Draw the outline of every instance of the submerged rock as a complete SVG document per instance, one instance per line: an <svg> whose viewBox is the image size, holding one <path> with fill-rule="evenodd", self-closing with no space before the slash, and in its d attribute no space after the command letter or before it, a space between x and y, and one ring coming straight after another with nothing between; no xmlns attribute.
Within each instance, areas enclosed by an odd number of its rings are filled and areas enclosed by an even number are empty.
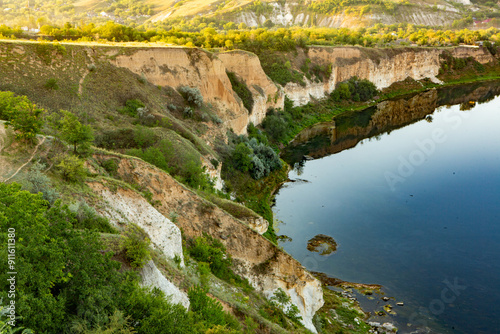
<svg viewBox="0 0 500 334"><path fill-rule="evenodd" d="M307 249L312 252L317 252L321 254L319 255L328 255L334 252L337 248L337 244L333 238L329 236L323 234L319 234L309 240L307 245Z"/></svg>

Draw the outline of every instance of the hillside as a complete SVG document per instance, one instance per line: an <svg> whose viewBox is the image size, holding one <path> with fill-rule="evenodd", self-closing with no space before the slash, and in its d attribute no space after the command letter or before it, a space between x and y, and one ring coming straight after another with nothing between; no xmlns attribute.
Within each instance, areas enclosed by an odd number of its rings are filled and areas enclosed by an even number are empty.
<svg viewBox="0 0 500 334"><path fill-rule="evenodd" d="M47 24L63 26L67 21L74 26L89 22L100 23L111 21L123 24L152 26L158 24L202 19L208 25L213 22L227 25L227 29L232 29L241 24L248 27L267 26L290 26L347 27L352 28L373 26L378 23L387 24L395 24L404 23L429 26L451 26L455 21L455 27L484 28L492 26L498 27L498 4L492 1L471 0L440 0L436 1L424 0L401 1L391 0L361 0L342 2L334 0L312 1L297 1L235 0L231 1L209 0L191 0L173 1L143 0L139 1L121 0L113 2L97 0L71 0L62 5L53 0L30 1L28 6L14 0L3 0L0 4L0 23L12 26L20 26L35 29ZM459 20L466 17L470 17L468 21ZM482 22L491 17L492 21Z"/></svg>
<svg viewBox="0 0 500 334"><path fill-rule="evenodd" d="M326 288L297 261L278 247L270 204L272 191L286 179L288 168L275 152L303 127L353 108L369 106L377 93L386 95L415 88L422 89L461 79L480 80L499 77L498 51L494 46L438 48L295 47L289 51L271 51L255 54L242 50L214 53L201 49L154 45L1 41L0 46L0 117L11 124L0 132L0 198L9 205L1 206L0 224L15 224L20 234L39 227L41 237L28 245L19 239L19 247L40 247L48 254L62 253L66 262L50 261L51 256L38 261L51 268L39 294L27 280L19 281L19 290L31 303L20 302L19 312L35 315L49 303L56 305L48 318L29 317L22 323L44 332L59 332L76 322L88 329L111 325L111 316L127 316L139 333L164 332L162 321L177 326L171 332L230 333L248 332L271 333L343 332L366 333L370 328L356 302ZM21 254L23 263L36 263L37 248L27 248L31 251ZM21 219L8 219L10 211L25 206L28 213ZM114 296L108 304L101 300L94 309L88 306L100 295ZM154 286L163 292L149 293L139 286ZM24 265L24 278L38 271ZM84 245L88 245L89 261L81 256ZM94 288L88 275L96 270ZM55 219L61 228L54 228L48 220ZM58 199L69 208L60 207Z"/></svg>

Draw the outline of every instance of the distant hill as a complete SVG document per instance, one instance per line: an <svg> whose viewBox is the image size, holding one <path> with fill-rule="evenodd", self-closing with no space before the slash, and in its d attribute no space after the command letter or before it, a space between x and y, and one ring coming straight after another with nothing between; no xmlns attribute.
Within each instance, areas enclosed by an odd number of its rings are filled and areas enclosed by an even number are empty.
<svg viewBox="0 0 500 334"><path fill-rule="evenodd" d="M151 26L158 24L194 20L203 20L207 22L229 22L228 29L241 25L251 27L263 26L267 27L282 26L362 27L372 26L378 23L389 24L406 23L430 26L452 26L455 20L455 28L467 27L472 29L479 22L482 28L499 25L500 13L500 2L480 0L373 0L327 0L315 1L309 0L277 1L255 0L119 0L113 2L102 0L68 0L62 6L58 0L21 1L15 0L0 0L0 24L36 29L46 24L62 25L69 21L72 25L91 22L100 23L111 21L132 26L139 25Z"/></svg>

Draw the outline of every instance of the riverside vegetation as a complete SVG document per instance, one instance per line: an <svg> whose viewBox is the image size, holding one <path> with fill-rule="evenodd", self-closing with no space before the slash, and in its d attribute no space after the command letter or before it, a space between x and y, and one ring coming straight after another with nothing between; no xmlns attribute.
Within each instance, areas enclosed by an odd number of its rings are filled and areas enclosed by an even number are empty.
<svg viewBox="0 0 500 334"><path fill-rule="evenodd" d="M70 332L83 333L119 332L124 333L237 333L241 332L306 333L296 309L286 294L278 290L269 300L256 291L247 280L234 271L233 259L219 240L209 235L183 239L185 268L181 266L181 258L167 259L153 247L145 231L134 225L116 226L90 207L98 199L86 182L96 180L110 183L113 189L132 189L158 208L152 193L120 176L120 161L112 156L128 159L135 156L163 170L207 201L200 203L200 214L209 217L215 204L237 218L262 216L272 223L264 236L276 244L270 200L274 189L287 178L287 165L279 157L279 150L303 128L348 110L365 108L378 95L382 99L409 91L432 88L435 84L428 81L399 83L380 93L371 82L354 77L339 84L326 99L297 107L287 98L282 109L270 109L260 126L249 124L247 135L239 136L222 130L222 121L211 104L206 102L198 89L185 86L173 88L156 86L129 71L112 69L111 65L99 62L85 67L82 62L76 70L88 72L83 93L70 83L69 74L53 73L53 80L33 79L27 87L22 85L24 78L19 78L19 83L0 86L0 117L8 127L2 135L2 157L16 169L28 160L28 165L9 175L10 184L0 184L0 222L3 231L12 226L23 239L18 241L19 279L17 283L19 326L42 333ZM280 83L320 80L331 75L331 68L314 66L306 61L297 69L291 66L287 57L303 47L292 31L259 32L257 42L247 39L248 49L258 53L268 77ZM325 289L326 306L317 312L314 323L322 333L346 332L363 333L369 330L368 324L353 325L365 315L340 294ZM140 286L139 269L152 259L170 279L187 291L191 306L189 310L168 301L158 289L149 290ZM477 78L477 74L499 78L498 65L482 65L471 59L462 60L445 55L442 60L441 78L451 82ZM34 43L26 46L26 52L39 57L44 64L56 65L70 55L76 46L47 43ZM234 75L228 77L247 109L254 102L247 86ZM206 174L207 166L215 170L220 165L225 189L216 189L214 180ZM491 30L485 38L492 41L487 47L496 53L498 32ZM215 139L209 146L205 139L218 129ZM1 232L1 247L6 247L7 233ZM0 327L7 322L6 314L2 313ZM179 213L171 212L170 218L174 223ZM270 51L279 56L273 63ZM8 271L2 261L2 276Z"/></svg>

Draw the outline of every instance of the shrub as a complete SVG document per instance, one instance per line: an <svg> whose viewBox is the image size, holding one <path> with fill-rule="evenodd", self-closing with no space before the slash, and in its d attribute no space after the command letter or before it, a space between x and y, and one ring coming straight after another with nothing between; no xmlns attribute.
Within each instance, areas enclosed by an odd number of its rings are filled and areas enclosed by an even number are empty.
<svg viewBox="0 0 500 334"><path fill-rule="evenodd" d="M196 323L202 323L202 326L207 329L216 326L222 326L237 329L241 328L238 321L231 315L223 311L223 308L220 302L207 296L208 290L197 286L195 286L188 290L188 296L190 301L191 309L195 314L194 319Z"/></svg>
<svg viewBox="0 0 500 334"><path fill-rule="evenodd" d="M183 111L183 116L186 118L192 118L193 116L193 111L191 107L185 107Z"/></svg>
<svg viewBox="0 0 500 334"><path fill-rule="evenodd" d="M219 278L226 281L230 281L234 284L238 284L248 288L250 284L234 273L230 268L232 261L230 255L226 254L226 249L220 241L204 233L202 237L198 237L189 241L188 249L190 256L199 262L204 262L208 264L212 273Z"/></svg>
<svg viewBox="0 0 500 334"><path fill-rule="evenodd" d="M149 249L150 241L145 232L141 228L136 225L132 224L126 234L126 238L124 244L125 257L130 264L132 268L142 268L146 262L150 260L150 256Z"/></svg>
<svg viewBox="0 0 500 334"><path fill-rule="evenodd" d="M191 105L192 106L201 107L203 104L203 97L199 89L195 87L181 86L183 87L178 88L179 93L183 96L187 103Z"/></svg>
<svg viewBox="0 0 500 334"><path fill-rule="evenodd" d="M330 96L333 101L338 102L342 100L351 100L355 102L363 101L367 101L377 94L378 91L373 83L368 80L364 79L358 79L357 77L353 77L345 82L338 83L336 88L331 94Z"/></svg>
<svg viewBox="0 0 500 334"><path fill-rule="evenodd" d="M141 73L141 75L138 79L139 82L143 84L145 84L147 81L147 79L144 73Z"/></svg>
<svg viewBox="0 0 500 334"><path fill-rule="evenodd" d="M49 78L46 82L44 86L46 89L51 90L58 90L59 88L58 84L57 83L58 80L55 78Z"/></svg>
<svg viewBox="0 0 500 334"><path fill-rule="evenodd" d="M52 187L50 179L45 175L42 171L46 166L37 162L30 169L26 177L27 184L26 186L27 190L34 194L41 192L43 194L43 198L48 201L52 205L59 197L59 193Z"/></svg>
<svg viewBox="0 0 500 334"><path fill-rule="evenodd" d="M132 149L127 152L127 154L138 157L168 172L169 171L169 167L165 158L164 154L158 148L154 147L150 147L145 150L137 149Z"/></svg>
<svg viewBox="0 0 500 334"><path fill-rule="evenodd" d="M102 166L109 174L114 175L117 171L119 166L118 165L117 161L115 159L109 158L111 159L104 160L101 164Z"/></svg>
<svg viewBox="0 0 500 334"><path fill-rule="evenodd" d="M285 138L287 131L287 125L286 121L282 118L275 112L270 112L262 122L262 126L266 132L274 141L279 142Z"/></svg>
<svg viewBox="0 0 500 334"><path fill-rule="evenodd" d="M235 73L226 71L227 75L230 80L233 89L236 93L241 99L246 109L251 113L253 108L254 102L253 97L251 92L247 86L244 82L239 80L236 76Z"/></svg>
<svg viewBox="0 0 500 334"><path fill-rule="evenodd" d="M62 173L63 178L67 181L72 182L81 182L85 179L86 175L86 170L84 166L84 161L75 156L65 155L57 166Z"/></svg>
<svg viewBox="0 0 500 334"><path fill-rule="evenodd" d="M239 143L235 148L232 154L232 162L236 169L241 170L239 171L245 172L249 171L252 167L252 153L253 153L250 147L249 147L244 143Z"/></svg>
<svg viewBox="0 0 500 334"><path fill-rule="evenodd" d="M273 297L270 298L271 303L272 303L284 311L286 316L290 319L296 323L300 324L300 320L302 320L302 317L298 315L300 313L297 306L291 302L291 298L279 287L274 293Z"/></svg>
<svg viewBox="0 0 500 334"><path fill-rule="evenodd" d="M137 125L134 129L134 140L137 145L138 146L144 148L148 147L152 145L153 145L156 140L156 136L154 132L154 131L147 127L141 125Z"/></svg>
<svg viewBox="0 0 500 334"><path fill-rule="evenodd" d="M113 227L111 225L108 219L104 217L99 215L96 211L85 202L82 202L79 206L76 213L76 221L73 226L78 229L82 229L95 230L98 232L107 233L117 233L117 230Z"/></svg>
<svg viewBox="0 0 500 334"><path fill-rule="evenodd" d="M126 101L125 106L119 109L118 111L123 114L127 114L131 116L136 116L137 111L139 108L143 108L145 107L144 103L137 99L130 99Z"/></svg>

